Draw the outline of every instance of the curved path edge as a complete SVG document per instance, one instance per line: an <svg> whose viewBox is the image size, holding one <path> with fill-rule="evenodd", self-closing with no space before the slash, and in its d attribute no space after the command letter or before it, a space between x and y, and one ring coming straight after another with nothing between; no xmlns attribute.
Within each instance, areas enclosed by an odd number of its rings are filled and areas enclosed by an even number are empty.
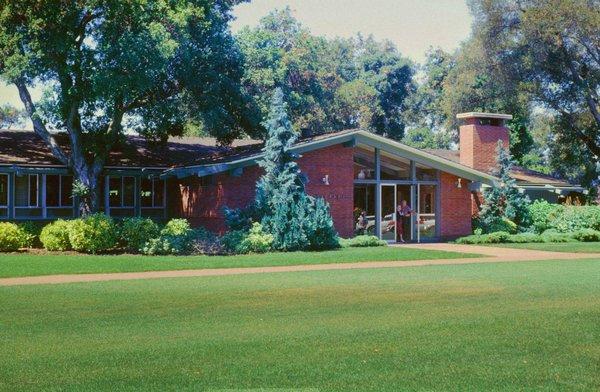
<svg viewBox="0 0 600 392"><path fill-rule="evenodd" d="M201 277L269 273L364 269L379 268L392 268L441 265L453 265L487 263L517 262L551 260L575 260L595 258L600 259L600 254L578 253L565 253L504 248L449 244L409 244L402 247L480 254L484 257L448 259L396 261L388 261L320 264L281 266L208 269L180 270L115 273L69 274L6 278L0 278L0 286L34 285L41 284L56 284L128 280L188 277Z"/></svg>

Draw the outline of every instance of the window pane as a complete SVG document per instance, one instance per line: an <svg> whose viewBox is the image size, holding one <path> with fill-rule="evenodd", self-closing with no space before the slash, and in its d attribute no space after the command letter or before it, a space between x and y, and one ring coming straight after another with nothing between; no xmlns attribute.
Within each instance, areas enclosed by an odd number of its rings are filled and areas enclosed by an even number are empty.
<svg viewBox="0 0 600 392"><path fill-rule="evenodd" d="M409 160L397 157L393 157L382 153L381 156L381 179L386 180L411 180L411 173L410 162Z"/></svg>
<svg viewBox="0 0 600 392"><path fill-rule="evenodd" d="M426 166L417 165L416 170L416 174L417 180L426 181L436 181L437 179L437 172L435 169L424 167Z"/></svg>
<svg viewBox="0 0 600 392"><path fill-rule="evenodd" d="M49 207L56 207L60 206L59 202L60 182L60 175L46 175L46 205Z"/></svg>
<svg viewBox="0 0 600 392"><path fill-rule="evenodd" d="M0 175L0 206L7 206L8 204L8 175ZM0 216L2 216L1 212Z"/></svg>
<svg viewBox="0 0 600 392"><path fill-rule="evenodd" d="M29 178L30 185L29 194L29 205L32 206L37 206L38 204L38 176L36 175L30 175Z"/></svg>
<svg viewBox="0 0 600 392"><path fill-rule="evenodd" d="M123 177L123 206L134 206L135 202L135 177Z"/></svg>
<svg viewBox="0 0 600 392"><path fill-rule="evenodd" d="M121 190L122 185L120 177L110 177L109 182L109 207L121 207L121 196L122 188Z"/></svg>
<svg viewBox="0 0 600 392"><path fill-rule="evenodd" d="M152 180L145 178L144 177L141 181L141 193L140 191L141 205L143 207L152 207Z"/></svg>
<svg viewBox="0 0 600 392"><path fill-rule="evenodd" d="M419 213L424 214L434 214L436 208L435 193L436 187L433 185L420 185L419 190L420 188L419 201Z"/></svg>
<svg viewBox="0 0 600 392"><path fill-rule="evenodd" d="M354 215L355 231L357 235L364 234L374 234L375 224L375 184L368 184L364 185L354 185Z"/></svg>
<svg viewBox="0 0 600 392"><path fill-rule="evenodd" d="M15 206L20 207L24 207L28 206L29 199L28 190L28 180L29 182L28 176L15 176Z"/></svg>
<svg viewBox="0 0 600 392"><path fill-rule="evenodd" d="M354 178L360 180L371 179L375 179L375 151L372 149L361 148L357 147L354 151Z"/></svg>
<svg viewBox="0 0 600 392"><path fill-rule="evenodd" d="M72 196L72 192L73 176L61 176L61 206L72 206L73 202Z"/></svg>
<svg viewBox="0 0 600 392"><path fill-rule="evenodd" d="M154 206L157 207L164 207L164 180L155 180L154 185Z"/></svg>

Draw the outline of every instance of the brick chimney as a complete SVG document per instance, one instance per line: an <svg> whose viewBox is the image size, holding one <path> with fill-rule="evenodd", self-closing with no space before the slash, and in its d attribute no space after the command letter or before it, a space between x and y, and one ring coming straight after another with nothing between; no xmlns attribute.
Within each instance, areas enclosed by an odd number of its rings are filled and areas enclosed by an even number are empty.
<svg viewBox="0 0 600 392"><path fill-rule="evenodd" d="M459 141L460 153L460 163L480 171L489 172L496 166L496 160L497 156L496 152L498 141L501 140L507 149L509 146L509 131L505 124L505 120L511 120L512 116L507 114L479 113L472 112L458 114L456 118L463 122L459 129L460 143Z"/></svg>

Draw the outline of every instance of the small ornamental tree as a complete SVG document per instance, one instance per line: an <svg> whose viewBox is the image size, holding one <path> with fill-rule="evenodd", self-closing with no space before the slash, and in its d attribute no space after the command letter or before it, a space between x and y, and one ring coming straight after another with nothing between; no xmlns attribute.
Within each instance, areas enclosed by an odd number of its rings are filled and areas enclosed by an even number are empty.
<svg viewBox="0 0 600 392"><path fill-rule="evenodd" d="M530 223L528 207L530 203L529 197L521 193L516 185L516 181L510 176L513 165L513 161L509 151L503 147L502 141L499 141L497 149L497 167L494 171L493 174L500 179L500 184L484 192L484 201L480 215L480 220L483 226L489 229L496 226L503 220L507 219L513 222L519 227L528 227Z"/></svg>

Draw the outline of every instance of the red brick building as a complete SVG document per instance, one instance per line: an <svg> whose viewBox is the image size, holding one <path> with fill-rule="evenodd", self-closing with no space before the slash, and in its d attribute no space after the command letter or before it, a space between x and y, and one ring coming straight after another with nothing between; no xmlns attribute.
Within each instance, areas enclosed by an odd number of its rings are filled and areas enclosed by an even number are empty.
<svg viewBox="0 0 600 392"><path fill-rule="evenodd" d="M354 130L332 133L301 139L293 148L300 155L299 165L306 178L306 189L309 194L322 197L329 203L336 228L343 237L355 235L359 214L366 213L366 230L388 241L396 241L400 230L404 231L404 239L415 241L435 240L470 234L472 214L476 208L474 201L484 187L493 186L497 179L490 173L494 166L498 139L508 146L508 130L503 123L511 116L485 113L465 113L457 117L465 122L460 129L460 147L459 151L441 150L420 150L369 132ZM254 198L256 180L262 175L257 163L261 159L262 143L250 140L238 141L229 147L218 147L211 139L193 138L172 139L164 146L151 146L141 138L132 136L122 148L112 153L102 180L104 199L103 210L111 216L146 216L156 218L185 217L193 223L220 232L225 230L223 207L244 207ZM54 159L46 146L32 131L0 131L0 220L49 219L74 216L76 201L70 198L71 174ZM544 198L556 203L564 194L583 191L580 187L563 181L516 167L513 174L519 186L533 198ZM401 225L397 225L394 212L403 199L412 210L412 216ZM56 135L59 142L68 143L63 135Z"/></svg>

